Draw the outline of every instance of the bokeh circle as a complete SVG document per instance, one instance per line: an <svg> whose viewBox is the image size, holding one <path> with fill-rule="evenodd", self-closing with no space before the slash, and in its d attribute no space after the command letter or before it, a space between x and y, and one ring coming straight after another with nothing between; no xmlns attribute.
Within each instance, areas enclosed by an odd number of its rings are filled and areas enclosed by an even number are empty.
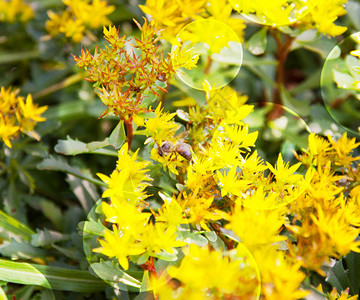
<svg viewBox="0 0 360 300"><path fill-rule="evenodd" d="M100 247L99 239L104 239L103 232L111 227L112 223L106 222L101 205L104 200L100 199L94 205L88 213L87 220L81 224L80 228L82 232L82 239L84 252L87 260L90 266L90 270L115 290L119 290L123 292L136 292L147 293L152 291L153 287L150 281L149 272L144 270L134 263L130 262L130 266L129 270L123 270L116 258L110 258L100 253L93 252L93 249ZM176 249L177 260L167 260L159 259L154 262L156 277L165 279L161 284L166 284L172 280L167 274L167 270L178 263L184 256L182 249ZM179 229L178 237L188 243L191 239L185 237L190 230L188 223L184 225ZM144 272L148 272L147 276Z"/></svg>
<svg viewBox="0 0 360 300"><path fill-rule="evenodd" d="M335 46L329 54L324 64L321 75L321 92L323 101L328 112L334 121L350 133L359 136L360 124L360 37L360 33L355 33L344 39Z"/></svg>
<svg viewBox="0 0 360 300"><path fill-rule="evenodd" d="M177 35L173 43L171 54L173 60L177 59L176 55L190 50L192 56L199 56L196 67L189 70L183 67L177 70L177 77L187 85L195 89L204 90L203 84L210 85L212 89L218 89L225 86L235 78L239 71L243 60L243 52L239 37L232 28L220 21L212 19L199 19L185 26Z"/></svg>

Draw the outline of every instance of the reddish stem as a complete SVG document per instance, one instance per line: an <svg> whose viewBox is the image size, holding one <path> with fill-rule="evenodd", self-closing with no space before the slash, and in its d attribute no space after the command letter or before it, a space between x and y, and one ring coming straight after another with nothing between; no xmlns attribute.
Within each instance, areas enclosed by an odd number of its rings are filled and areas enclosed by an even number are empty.
<svg viewBox="0 0 360 300"><path fill-rule="evenodd" d="M277 85L273 93L273 98L274 104L281 104L279 105L274 105L273 109L269 113L267 117L268 121L273 120L277 118L282 115L284 110L282 106L279 106L282 104L280 94L280 90L285 84L285 66L286 60L291 48L291 46L295 38L285 34L285 41L283 41L282 37L280 32L273 29L270 32L274 39L276 43L277 47L277 51L276 55L278 60L278 63L276 73L276 81Z"/></svg>
<svg viewBox="0 0 360 300"><path fill-rule="evenodd" d="M207 63L205 67L204 72L205 75L209 74L211 66L213 61L210 55L208 57Z"/></svg>
<svg viewBox="0 0 360 300"><path fill-rule="evenodd" d="M210 226L219 237L220 237L227 247L228 250L230 250L234 248L234 241L232 240L227 239L221 232L219 227L220 226L215 223L209 223Z"/></svg>
<svg viewBox="0 0 360 300"><path fill-rule="evenodd" d="M133 130L132 121L132 117L128 118L130 119L126 119L124 120L126 128L127 141L129 146L129 150L130 149L133 139Z"/></svg>

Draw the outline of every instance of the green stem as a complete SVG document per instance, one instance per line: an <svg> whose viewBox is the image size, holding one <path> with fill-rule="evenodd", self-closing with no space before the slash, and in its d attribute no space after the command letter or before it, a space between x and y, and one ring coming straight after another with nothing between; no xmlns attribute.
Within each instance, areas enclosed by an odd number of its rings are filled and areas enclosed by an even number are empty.
<svg viewBox="0 0 360 300"><path fill-rule="evenodd" d="M43 97L56 91L62 89L71 85L82 80L83 78L83 74L79 73L70 76L62 81L44 89L38 92L33 95L33 98L36 99Z"/></svg>
<svg viewBox="0 0 360 300"><path fill-rule="evenodd" d="M32 50L34 51L29 51L14 53L0 53L0 64L6 64L15 62L20 61L32 59L41 57L40 56L40 52L37 50Z"/></svg>

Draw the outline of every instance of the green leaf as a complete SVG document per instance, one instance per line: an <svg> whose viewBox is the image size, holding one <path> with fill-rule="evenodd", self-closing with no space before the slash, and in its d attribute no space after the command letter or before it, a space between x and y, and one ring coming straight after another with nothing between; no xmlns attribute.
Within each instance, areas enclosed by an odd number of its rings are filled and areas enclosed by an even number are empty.
<svg viewBox="0 0 360 300"><path fill-rule="evenodd" d="M61 253L67 257L73 260L78 261L79 261L84 258L81 254L77 249L73 247L71 248L67 248L61 247L55 244L51 246Z"/></svg>
<svg viewBox="0 0 360 300"><path fill-rule="evenodd" d="M178 255L178 251L175 249L172 250L174 251L173 253L169 253L165 251L162 250L160 253L156 253L152 254L152 256L160 259L166 261L176 261L178 258L177 253Z"/></svg>
<svg viewBox="0 0 360 300"><path fill-rule="evenodd" d="M292 97L289 91L287 90L282 86L280 88L280 95L283 105L293 111L302 116L308 116L310 113L310 106L307 100L298 100Z"/></svg>
<svg viewBox="0 0 360 300"><path fill-rule="evenodd" d="M206 238L211 242L215 242L218 238L217 234L213 231L208 232L207 230L205 233Z"/></svg>
<svg viewBox="0 0 360 300"><path fill-rule="evenodd" d="M243 53L242 48L240 43L233 41L229 41L228 43L228 47L223 47L220 52L221 53L215 53L211 56L213 60L219 63L233 65L237 66L241 66L242 65L243 57Z"/></svg>
<svg viewBox="0 0 360 300"><path fill-rule="evenodd" d="M221 231L223 235L237 242L241 242L240 238L237 236L236 235L233 231L226 229L222 229Z"/></svg>
<svg viewBox="0 0 360 300"><path fill-rule="evenodd" d="M16 299L23 300L30 300L35 298L36 297L32 298L33 294L36 290L35 291L36 287L34 286L25 286L21 288L16 290L16 294L13 295L16 295Z"/></svg>
<svg viewBox="0 0 360 300"><path fill-rule="evenodd" d="M30 285L36 285L51 289L84 293L90 293L104 290L109 285L103 281L93 276L88 271L76 270L72 270L61 268L18 262L14 262L2 259L0 259L0 280L19 284Z"/></svg>
<svg viewBox="0 0 360 300"><path fill-rule="evenodd" d="M7 300L8 299L3 289L0 287L0 299L5 300Z"/></svg>
<svg viewBox="0 0 360 300"><path fill-rule="evenodd" d="M193 232L186 230L188 231L178 231L178 238L183 241L184 241L189 244L195 244L201 247L204 246L206 246L208 244L208 240L203 236L202 237L201 232Z"/></svg>
<svg viewBox="0 0 360 300"><path fill-rule="evenodd" d="M355 79L351 76L349 74L340 72L334 69L332 70L333 74L333 78L335 83L337 84L338 88L347 89L354 89L354 87L353 85L355 81Z"/></svg>
<svg viewBox="0 0 360 300"><path fill-rule="evenodd" d="M307 90L318 88L319 88L320 85L321 69L317 69L319 70L316 70L309 76L303 81L290 90L291 93L296 95Z"/></svg>
<svg viewBox="0 0 360 300"><path fill-rule="evenodd" d="M132 287L136 288L136 290L140 289L141 283L141 282L128 274L122 270L116 265L114 265L109 261L100 261L102 262L90 264L90 267L97 275L98 276L104 280L111 282L120 283L124 284L123 285Z"/></svg>
<svg viewBox="0 0 360 300"><path fill-rule="evenodd" d="M360 253L351 252L342 259L346 262L347 268L347 275L349 279L351 286L352 292L353 290L354 295L359 293L360 287Z"/></svg>
<svg viewBox="0 0 360 300"><path fill-rule="evenodd" d="M36 50L32 50L34 51L16 52L18 53L8 52L1 52L0 55L0 64L8 64L13 62L29 60L31 59L38 58L40 55L40 51Z"/></svg>
<svg viewBox="0 0 360 300"><path fill-rule="evenodd" d="M0 210L0 237L5 240L9 240L13 238L14 239L18 241L21 241L22 239L26 241L30 241L32 235L36 233L35 232L24 224L20 222L16 219L10 216L4 212L5 211Z"/></svg>
<svg viewBox="0 0 360 300"><path fill-rule="evenodd" d="M102 155L118 156L117 152L109 149L100 149L102 148L111 145L107 137L104 141L98 142L84 143L78 140L74 140L67 136L67 140L58 140L58 142L54 148L56 152L65 155L75 155L87 153L104 154Z"/></svg>
<svg viewBox="0 0 360 300"><path fill-rule="evenodd" d="M19 242L15 240L10 240L12 241L3 241L3 242L0 246L0 253L4 256L9 257L13 259L22 259L26 260L36 258L40 258L38 257L45 258L46 256L46 251L43 250L35 247L25 242Z"/></svg>
<svg viewBox="0 0 360 300"><path fill-rule="evenodd" d="M243 52L244 59L243 60L243 65L248 67L253 66L251 67L258 66L266 66L264 65L271 66L275 66L278 64L277 60L273 59L270 59L259 57L254 56L251 52L246 49L244 49Z"/></svg>
<svg viewBox="0 0 360 300"><path fill-rule="evenodd" d="M103 232L107 229L101 222L102 221L98 220L96 221L91 218L90 217L89 221L82 222L79 224L79 228L84 232L89 234L99 236L103 236Z"/></svg>
<svg viewBox="0 0 360 300"><path fill-rule="evenodd" d="M126 135L124 125L124 121L120 121L119 123L110 135L109 137L109 141L111 145L115 147L115 149L118 149L125 143L126 139Z"/></svg>
<svg viewBox="0 0 360 300"><path fill-rule="evenodd" d="M145 271L143 275L142 282L140 290L140 293L145 293L150 290L151 290L151 283L149 275L149 272L147 271ZM140 299L135 299L138 300Z"/></svg>
<svg viewBox="0 0 360 300"><path fill-rule="evenodd" d="M43 214L57 227L55 228L61 229L63 224L63 217L61 209L53 202L42 197L39 201L39 205Z"/></svg>
<svg viewBox="0 0 360 300"><path fill-rule="evenodd" d="M248 41L248 48L251 53L255 55L259 55L264 54L267 44L267 34L268 28L265 26L252 35Z"/></svg>
<svg viewBox="0 0 360 300"><path fill-rule="evenodd" d="M43 230L37 230L37 233L33 235L31 241L31 245L35 246L36 247L40 247L44 246L51 245L57 242L62 241L70 240L70 236L66 234L62 234L58 232L53 231L45 229Z"/></svg>
<svg viewBox="0 0 360 300"><path fill-rule="evenodd" d="M178 117L182 120L187 121L185 122L190 122L190 118L189 113L184 111L185 110L179 109L177 109L176 112Z"/></svg>
<svg viewBox="0 0 360 300"><path fill-rule="evenodd" d="M342 260L336 262L329 275L326 280L339 291L345 290L348 287L350 287L350 282L342 263ZM350 292L353 294L354 290Z"/></svg>
<svg viewBox="0 0 360 300"><path fill-rule="evenodd" d="M90 176L85 174L79 169L75 167L73 167L66 163L65 160L60 157L57 157L50 155L50 157L45 159L39 164L37 166L38 169L43 170L61 171L62 172L71 174L79 178L81 178L98 185L102 186L107 187L107 184Z"/></svg>
<svg viewBox="0 0 360 300"><path fill-rule="evenodd" d="M68 174L66 180L69 184L72 191L75 195L84 209L86 214L90 211L94 204L100 197L96 189L95 185L94 185L89 182L85 180L82 180L72 175Z"/></svg>
<svg viewBox="0 0 360 300"><path fill-rule="evenodd" d="M63 121L72 121L80 119L91 116L94 117L99 117L102 112L104 107L100 101L96 101L88 103L84 101L73 100L71 101L63 102L56 106L51 107L42 115L46 118L50 120Z"/></svg>
<svg viewBox="0 0 360 300"><path fill-rule="evenodd" d="M276 82L265 72L258 67L250 66L247 67L247 68L258 77L268 85L273 88L277 87L276 86Z"/></svg>
<svg viewBox="0 0 360 300"><path fill-rule="evenodd" d="M348 1L345 5L347 13L347 14L351 20L354 26L356 27L357 31L360 31L360 17L359 19L360 11L360 3L356 1Z"/></svg>
<svg viewBox="0 0 360 300"><path fill-rule="evenodd" d="M320 35L313 31L307 31L297 37L295 41L292 46L292 51L300 48L304 48L311 51L319 54L322 58L326 59L329 54L335 46L336 44L334 40L331 40L324 36Z"/></svg>
<svg viewBox="0 0 360 300"><path fill-rule="evenodd" d="M347 68L352 77L353 77L357 80L360 80L360 76L359 72L360 64L359 59L351 55L346 55L345 61L346 63Z"/></svg>

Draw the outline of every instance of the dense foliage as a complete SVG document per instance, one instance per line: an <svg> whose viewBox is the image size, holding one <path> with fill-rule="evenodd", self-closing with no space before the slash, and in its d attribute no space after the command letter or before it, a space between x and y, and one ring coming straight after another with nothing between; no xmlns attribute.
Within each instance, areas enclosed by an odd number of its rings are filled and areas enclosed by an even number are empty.
<svg viewBox="0 0 360 300"><path fill-rule="evenodd" d="M348 299L357 299L360 289L360 185L359 148L360 32L360 2L347 0L257 1L219 0L155 0L139 1L113 0L0 0L0 144L0 292L2 299Z"/></svg>

